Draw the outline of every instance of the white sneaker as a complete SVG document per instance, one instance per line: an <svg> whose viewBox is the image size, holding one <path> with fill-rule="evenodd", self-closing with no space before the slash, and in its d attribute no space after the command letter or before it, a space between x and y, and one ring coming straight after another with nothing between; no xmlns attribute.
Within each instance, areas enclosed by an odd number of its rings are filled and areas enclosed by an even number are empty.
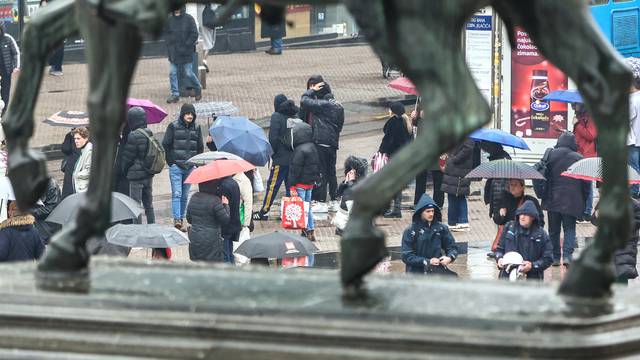
<svg viewBox="0 0 640 360"><path fill-rule="evenodd" d="M311 206L311 211L314 213L328 213L328 206L326 203L320 202L313 202Z"/></svg>
<svg viewBox="0 0 640 360"><path fill-rule="evenodd" d="M460 232L466 232L470 231L470 227L468 223L460 223L462 224L457 224L454 228L450 229L453 231Z"/></svg>
<svg viewBox="0 0 640 360"><path fill-rule="evenodd" d="M339 209L340 205L339 201L335 200L334 201L330 201L329 206L328 208L329 212L337 212Z"/></svg>

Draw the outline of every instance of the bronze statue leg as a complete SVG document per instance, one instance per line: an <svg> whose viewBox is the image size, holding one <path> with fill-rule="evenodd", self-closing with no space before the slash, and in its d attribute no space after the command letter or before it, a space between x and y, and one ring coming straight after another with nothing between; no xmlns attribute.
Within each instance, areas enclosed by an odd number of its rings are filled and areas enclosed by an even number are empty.
<svg viewBox="0 0 640 360"><path fill-rule="evenodd" d="M81 206L77 218L54 237L38 267L41 277L46 277L50 273L74 275L85 272L89 258L85 248L86 241L92 237L102 236L110 224L111 193L113 185L113 166L120 127L126 117L125 106L129 85L141 47L141 37L137 28L133 25L121 22L109 23L95 13L87 0L77 0L76 4L78 15L76 20L84 37L90 77L89 82L88 108L93 146L91 177L86 200Z"/></svg>
<svg viewBox="0 0 640 360"><path fill-rule="evenodd" d="M27 24L22 36L22 64L21 75L18 79L6 116L3 120L3 127L6 135L9 154L9 174L19 206L24 209L32 208L46 187L48 182L44 157L40 154L29 149L28 141L33 134L34 128L33 114L39 91L44 69L49 53L61 44L65 38L77 32L74 13L73 0L59 0L40 10Z"/></svg>
<svg viewBox="0 0 640 360"><path fill-rule="evenodd" d="M509 10L522 14L521 22L543 54L576 83L597 125L600 146L599 153L603 160L604 180L601 193L599 216L601 220L594 241L572 265L559 290L561 294L579 298L602 299L610 294L610 287L614 279L612 261L613 252L622 246L629 236L630 208L626 166L620 166L627 163L626 135L629 127L628 94L631 76L620 56L596 30L585 1L577 0L568 1L539 0L527 2L504 1L501 5L517 7ZM538 15L533 19L530 14Z"/></svg>
<svg viewBox="0 0 640 360"><path fill-rule="evenodd" d="M467 134L480 127L490 119L489 107L478 90L467 68L460 47L461 30L465 20L475 9L476 1L434 1L425 6L423 1L404 1L362 2L353 0L346 3L375 49L401 66L402 70L416 85L423 95L424 119L415 141L400 151L381 171L366 179L356 188L354 206L341 242L341 279L347 295L358 295L363 276L375 266L386 254L383 232L373 226L373 219L389 202L395 193L401 190L419 173L437 161L439 155L462 141ZM380 34L386 32L386 38ZM406 36L409 31L413 36Z"/></svg>

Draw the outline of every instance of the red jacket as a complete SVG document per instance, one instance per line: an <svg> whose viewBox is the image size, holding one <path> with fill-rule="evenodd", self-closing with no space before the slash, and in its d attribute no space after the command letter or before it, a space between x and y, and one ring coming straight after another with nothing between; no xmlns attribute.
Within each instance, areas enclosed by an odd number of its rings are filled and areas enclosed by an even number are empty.
<svg viewBox="0 0 640 360"><path fill-rule="evenodd" d="M577 115L578 121L574 126L573 131L575 135L578 148L578 152L586 158L594 157L598 156L596 148L597 130L593 119L587 114L583 114L581 115Z"/></svg>

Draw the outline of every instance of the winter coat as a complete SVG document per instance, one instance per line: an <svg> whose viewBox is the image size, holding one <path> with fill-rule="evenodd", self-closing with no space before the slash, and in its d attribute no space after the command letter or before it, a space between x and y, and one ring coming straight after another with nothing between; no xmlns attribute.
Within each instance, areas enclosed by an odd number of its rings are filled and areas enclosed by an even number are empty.
<svg viewBox="0 0 640 360"><path fill-rule="evenodd" d="M545 222L544 219L544 214L539 202L535 197L528 195L524 195L521 197L516 198L510 192L504 192L500 203L496 209L492 219L496 225L503 225L510 221L516 220L516 212L519 207L527 201L530 201L534 204L538 211L538 220L541 227L544 227ZM505 216L501 216L498 210L502 208L506 208L507 212Z"/></svg>
<svg viewBox="0 0 640 360"><path fill-rule="evenodd" d="M549 175L547 178L551 183L549 201L542 201L547 210L573 216L577 218L582 216L585 208L585 204L591 184L586 181L571 178L560 175L571 165L584 157L577 152L577 147L575 136L569 132L565 132L560 136L554 149L550 152L547 170Z"/></svg>
<svg viewBox="0 0 640 360"><path fill-rule="evenodd" d="M35 226L43 242L48 243L49 238L61 228L59 224L50 223L45 221L46 219L53 210L61 201L61 192L55 179L50 177L45 193L40 198L42 204L34 209L32 213L35 219Z"/></svg>
<svg viewBox="0 0 640 360"><path fill-rule="evenodd" d="M232 237L234 241L238 240L238 235L242 228L240 221L240 207L241 197L240 188L237 182L231 177L226 177L219 181L219 191L218 195L227 197L229 202L230 220L226 224L222 225L222 233L224 238Z"/></svg>
<svg viewBox="0 0 640 360"><path fill-rule="evenodd" d="M352 155L345 160L344 167L344 171L345 175L352 170L355 170L356 174L356 179L346 182L341 183L338 187L336 192L337 196L341 197L341 201L340 205L341 209L345 210L349 210L349 206L346 205L348 201L353 201L352 191L352 187L358 182L366 176L368 166L368 162L366 159L357 157Z"/></svg>
<svg viewBox="0 0 640 360"><path fill-rule="evenodd" d="M186 218L191 226L188 233L190 242L189 247L189 253L191 261L201 261L224 262L224 248L221 227L228 224L230 220L230 213L229 206L221 203L220 197L212 193L207 192L203 192L201 186L201 191L195 193L191 198L187 207L186 214Z"/></svg>
<svg viewBox="0 0 640 360"><path fill-rule="evenodd" d="M596 147L597 131L594 120L586 113L577 116L578 122L574 125L573 132L575 136L578 149L577 152L581 154L585 158L596 157L598 156Z"/></svg>
<svg viewBox="0 0 640 360"><path fill-rule="evenodd" d="M293 101L287 99L283 94L282 97L276 96L274 103L275 110L271 117L269 133L268 139L273 151L272 157L273 165L289 166L293 154L293 150L290 144L283 143L284 136L287 129L287 119L297 117L298 108Z"/></svg>
<svg viewBox="0 0 640 360"><path fill-rule="evenodd" d="M253 206L253 189L251 181L244 173L238 173L232 177L234 181L238 184L240 195L240 204L244 204L244 218L240 220L243 227L248 227L251 221L252 212Z"/></svg>
<svg viewBox="0 0 640 360"><path fill-rule="evenodd" d="M193 62L193 56L196 50L196 44L199 35L195 20L183 8L179 16L170 15L165 28L165 39L167 47L169 61L174 64L185 64Z"/></svg>
<svg viewBox="0 0 640 360"><path fill-rule="evenodd" d="M92 143L87 142L85 146L81 150L80 156L77 161L73 173L73 181L74 189L76 193L86 192L88 187L91 169Z"/></svg>
<svg viewBox="0 0 640 360"><path fill-rule="evenodd" d="M290 164L288 176L289 184L293 186L300 184L310 185L319 183L321 176L321 166L318 152L313 142L313 133L310 125L303 123L299 123L294 126L292 139L294 150L292 160Z"/></svg>
<svg viewBox="0 0 640 360"><path fill-rule="evenodd" d="M34 226L35 218L31 215L20 215L6 220L0 224L0 262L16 261L37 260L43 254L45 247L43 242Z"/></svg>
<svg viewBox="0 0 640 360"><path fill-rule="evenodd" d="M184 104L181 109L179 119L174 121L168 125L162 144L165 150L166 161L169 166L175 164L183 168L187 168L186 161L192 157L205 151L200 127L196 125L196 112L193 104ZM194 116L193 121L188 124L184 121L184 115L191 112Z"/></svg>
<svg viewBox="0 0 640 360"><path fill-rule="evenodd" d="M81 154L81 150L77 149L75 145L73 134L70 132L65 135L64 141L61 146L61 150L64 156L61 166L61 169L64 174L62 193L62 199L74 193L73 180L73 173L77 161Z"/></svg>
<svg viewBox="0 0 640 360"><path fill-rule="evenodd" d="M339 136L344 124L344 109L341 104L333 99L326 100L316 98L316 93L312 88L303 94L301 101L301 109L304 109L311 116L308 116L308 123L312 126L313 132L313 139L316 144L329 146L335 149L339 149Z"/></svg>
<svg viewBox="0 0 640 360"><path fill-rule="evenodd" d="M441 211L430 196L424 194L419 201L414 212L411 225L405 229L402 238L402 243L401 248L403 261L406 265L406 272L411 273L425 273L427 270L423 262L428 261L432 258L439 258L444 255L449 256L453 261L457 257L458 253L454 238L447 226L435 220L440 216ZM429 206L434 207L436 213L433 222L429 223L422 219L421 214Z"/></svg>
<svg viewBox="0 0 640 360"><path fill-rule="evenodd" d="M286 23L283 18L283 21L279 23L275 24L270 24L264 21L261 22L261 38L282 38L286 37Z"/></svg>
<svg viewBox="0 0 640 360"><path fill-rule="evenodd" d="M121 133L116 154L115 165L115 191L129 196L130 192L130 185L125 172L123 170L123 151L128 139L128 136L131 132L129 128L128 124L126 124Z"/></svg>
<svg viewBox="0 0 640 360"><path fill-rule="evenodd" d="M15 68L20 68L20 52L16 42L14 38L10 35L4 32L4 26L2 26L2 31L0 31L0 55L2 58L3 64L3 68L0 69L0 73L8 75L12 73Z"/></svg>
<svg viewBox="0 0 640 360"><path fill-rule="evenodd" d="M387 154L390 158L401 148L412 140L412 135L406 130L405 121L401 116L395 115L388 119L383 128L384 135L378 150L379 153Z"/></svg>
<svg viewBox="0 0 640 360"><path fill-rule="evenodd" d="M530 261L532 264L532 268L527 274L527 280L542 280L544 276L544 270L548 268L553 262L552 253L552 244L549 237L544 228L540 226L540 220L538 216L538 210L532 201L526 201L516 212L516 216L523 214L529 215L534 217L534 223L527 229L521 227L517 219L509 222L505 227L500 238L495 254L497 260L503 257L506 253L514 251L519 253L525 261ZM504 271L500 271L500 277L508 277L508 274Z"/></svg>
<svg viewBox="0 0 640 360"><path fill-rule="evenodd" d="M153 133L147 127L146 113L140 108L132 108L128 114L128 125L131 130L128 135L126 141L121 149L122 155L122 171L126 176L129 181L143 180L153 177L153 174L149 172L145 166L146 155L149 149L149 139L140 132L144 132L153 138Z"/></svg>
<svg viewBox="0 0 640 360"><path fill-rule="evenodd" d="M623 248L615 251L613 261L614 259L615 271L616 277L626 279L633 279L639 276L636 268L637 260L638 245L640 226L640 201L631 198L633 208L630 235ZM592 217L592 224L598 226L598 220L595 211ZM599 209L599 204L596 204L595 209Z"/></svg>
<svg viewBox="0 0 640 360"><path fill-rule="evenodd" d="M493 217L499 209L499 207L505 194L509 189L509 179L488 179L485 184L484 191L484 203L489 205L489 217ZM511 160L510 156L503 150L501 150L489 156L489 161L504 159Z"/></svg>
<svg viewBox="0 0 640 360"><path fill-rule="evenodd" d="M473 169L473 159L475 148L475 141L467 138L463 143L454 148L448 155L443 173L443 179L441 189L443 192L457 196L465 196L470 194L470 188L471 180L464 177Z"/></svg>

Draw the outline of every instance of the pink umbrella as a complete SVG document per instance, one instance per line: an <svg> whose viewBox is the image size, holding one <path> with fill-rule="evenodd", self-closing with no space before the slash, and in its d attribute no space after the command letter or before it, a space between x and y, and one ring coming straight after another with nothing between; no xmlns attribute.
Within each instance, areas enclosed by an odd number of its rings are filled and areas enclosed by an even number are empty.
<svg viewBox="0 0 640 360"><path fill-rule="evenodd" d="M417 91L416 87L411 81L411 80L405 77L399 77L388 84L389 87L414 95L419 96L419 94Z"/></svg>
<svg viewBox="0 0 640 360"><path fill-rule="evenodd" d="M154 124L159 123L168 115L166 111L151 101L146 99L127 98L127 104L128 108L136 106L143 108L146 113L147 117L147 124Z"/></svg>

